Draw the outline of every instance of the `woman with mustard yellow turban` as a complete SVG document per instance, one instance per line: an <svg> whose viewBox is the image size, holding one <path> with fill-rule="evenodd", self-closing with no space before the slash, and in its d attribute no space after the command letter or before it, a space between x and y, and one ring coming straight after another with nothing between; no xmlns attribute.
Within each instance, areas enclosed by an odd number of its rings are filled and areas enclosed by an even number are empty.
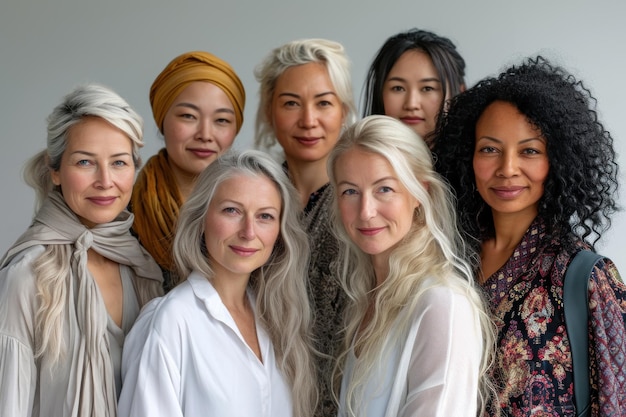
<svg viewBox="0 0 626 417"><path fill-rule="evenodd" d="M201 51L191 51L174 58L155 79L150 90L150 101L155 122L164 138L165 146L158 154L150 158L138 176L131 200L131 208L135 215L133 230L141 243L150 253L164 272L164 286L166 291L176 284L171 252L174 230L180 208L187 198L199 174L222 153L230 148L243 123L245 92L242 82L229 64L212 54Z"/></svg>

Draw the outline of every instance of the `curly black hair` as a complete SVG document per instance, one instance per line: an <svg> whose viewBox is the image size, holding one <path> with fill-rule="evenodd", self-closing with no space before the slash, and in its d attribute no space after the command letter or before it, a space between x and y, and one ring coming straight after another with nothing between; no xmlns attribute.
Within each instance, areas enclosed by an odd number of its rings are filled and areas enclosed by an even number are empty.
<svg viewBox="0 0 626 417"><path fill-rule="evenodd" d="M544 193L539 202L538 215L546 222L548 238L560 240L565 247L573 247L580 238L593 247L611 224L611 216L619 209L616 202L618 170L612 137L599 121L596 111L596 100L584 85L563 68L552 64L545 58L539 56L508 68L496 77L485 78L468 90L452 99L449 109L438 121L434 149L436 168L450 183L456 194L460 227L476 244L495 235L492 212L476 190L473 163L476 123L486 107L494 101L510 102L526 117L530 124L539 129L547 141L547 150L550 168L544 187Z"/></svg>

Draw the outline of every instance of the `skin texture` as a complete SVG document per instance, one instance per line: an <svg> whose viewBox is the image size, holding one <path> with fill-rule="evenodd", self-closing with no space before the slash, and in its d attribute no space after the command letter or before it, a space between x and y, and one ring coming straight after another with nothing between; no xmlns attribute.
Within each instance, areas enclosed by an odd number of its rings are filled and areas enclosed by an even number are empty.
<svg viewBox="0 0 626 417"><path fill-rule="evenodd" d="M487 107L476 124L476 138L473 162L477 190L487 205L491 208L495 229L495 237L484 240L481 246L483 280L490 276L508 260L527 229L538 213L539 202L544 193L544 184L547 178L549 169L546 141L538 130L509 102L495 101Z"/></svg>
<svg viewBox="0 0 626 417"><path fill-rule="evenodd" d="M406 124L422 137L424 137L435 129L438 112L444 99L441 81L431 59L426 53L416 50L410 50L401 55L391 69L383 87L383 99L385 114L400 120Z"/></svg>
<svg viewBox="0 0 626 417"><path fill-rule="evenodd" d="M288 68L277 80L274 94L271 103L270 118L277 139L284 151L289 165L311 162L320 162L323 166L329 153L335 145L339 137L344 119L344 109L331 81L326 67L320 63L309 63Z"/></svg>
<svg viewBox="0 0 626 417"><path fill-rule="evenodd" d="M218 287L220 281L243 280L247 283L250 273L263 265L269 259L280 230L280 217L282 206L280 194L275 184L265 177L245 175L238 175L223 182L218 188L208 208L205 221L205 241L211 262L211 266L215 273L213 279Z"/></svg>
<svg viewBox="0 0 626 417"><path fill-rule="evenodd" d="M102 119L94 117L89 117L72 127L69 133L68 143L58 171L51 171L51 177L54 184L60 186L66 203L84 225L90 228L114 220L126 207L130 199L135 176L135 168L132 157L132 147L131 140L123 132Z"/></svg>
<svg viewBox="0 0 626 417"><path fill-rule="evenodd" d="M171 166L179 184L183 184L194 178L223 152L231 147L236 135L236 120L234 108L227 95L217 86L209 82L197 81L188 85L176 98L166 113L163 123L163 135Z"/></svg>
<svg viewBox="0 0 626 417"><path fill-rule="evenodd" d="M514 216L528 225L538 213L538 203L544 192L544 183L548 175L549 163L545 139L512 104L500 101L496 101L487 107L477 122L475 147L473 165L477 190L485 202L490 206L494 216Z"/></svg>
<svg viewBox="0 0 626 417"><path fill-rule="evenodd" d="M389 255L392 251L411 229L415 211L419 205L418 201L413 197L399 180L393 168L385 158L377 154L353 148L338 158L335 169L339 210L342 222L350 238L364 252L372 256L372 260L379 280L386 276Z"/></svg>

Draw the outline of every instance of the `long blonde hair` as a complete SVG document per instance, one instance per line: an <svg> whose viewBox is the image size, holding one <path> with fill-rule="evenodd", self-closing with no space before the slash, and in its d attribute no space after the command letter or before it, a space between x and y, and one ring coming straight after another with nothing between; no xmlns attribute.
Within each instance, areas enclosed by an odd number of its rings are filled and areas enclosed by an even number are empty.
<svg viewBox="0 0 626 417"><path fill-rule="evenodd" d="M467 259L467 247L457 230L452 195L446 184L434 170L430 150L417 134L400 122L387 116L369 116L347 129L328 158L328 170L331 184L336 185L335 167L339 157L349 150L356 148L382 156L392 165L400 181L420 203L411 229L389 257L389 272L384 282L377 287L370 256L362 251L350 240L339 217L337 199L333 207L333 222L342 247L338 268L341 281L350 300L345 313L345 348L339 359L335 377L336 384L343 373L342 364L351 348L359 352L359 359L345 393L348 415L359 415L352 405L363 403L360 395L381 358L390 353L389 349L403 342L409 329L415 308L425 291L436 286L444 286L465 295L475 313L475 319L484 339L484 351L480 368L480 389L478 395L479 406L482 411L492 391L487 373L494 349L495 330L480 292L475 288L472 265L477 259ZM359 330L367 310L373 306L371 322Z"/></svg>

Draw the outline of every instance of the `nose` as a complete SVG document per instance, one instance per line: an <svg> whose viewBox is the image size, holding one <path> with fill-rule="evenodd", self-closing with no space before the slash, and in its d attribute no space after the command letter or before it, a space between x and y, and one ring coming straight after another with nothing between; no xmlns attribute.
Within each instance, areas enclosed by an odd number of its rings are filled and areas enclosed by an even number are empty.
<svg viewBox="0 0 626 417"><path fill-rule="evenodd" d="M196 139L206 142L211 142L214 140L213 135L213 131L212 127L211 122L208 118L203 118L199 121L196 135Z"/></svg>
<svg viewBox="0 0 626 417"><path fill-rule="evenodd" d="M299 120L300 127L307 129L310 129L316 127L318 118L317 110L312 106L307 105L302 107L302 108Z"/></svg>
<svg viewBox="0 0 626 417"><path fill-rule="evenodd" d="M111 172L109 167L99 167L97 173L96 183L96 187L103 189L111 188L113 184Z"/></svg>
<svg viewBox="0 0 626 417"><path fill-rule="evenodd" d="M519 165L518 156L516 152L510 151L512 152L505 152L501 159L501 163L498 169L498 175L506 178L514 176L518 174L519 170Z"/></svg>
<svg viewBox="0 0 626 417"><path fill-rule="evenodd" d="M376 212L375 202L374 202L372 197L364 193L361 198L360 207L360 216L361 220L368 220L375 216Z"/></svg>
<svg viewBox="0 0 626 417"><path fill-rule="evenodd" d="M239 235L242 239L246 240L250 240L254 239L256 235L254 225L255 227L254 217L246 215L242 219L241 227Z"/></svg>
<svg viewBox="0 0 626 417"><path fill-rule="evenodd" d="M409 89L405 95L404 106L405 110L415 110L421 108L421 97L418 90L413 89Z"/></svg>

